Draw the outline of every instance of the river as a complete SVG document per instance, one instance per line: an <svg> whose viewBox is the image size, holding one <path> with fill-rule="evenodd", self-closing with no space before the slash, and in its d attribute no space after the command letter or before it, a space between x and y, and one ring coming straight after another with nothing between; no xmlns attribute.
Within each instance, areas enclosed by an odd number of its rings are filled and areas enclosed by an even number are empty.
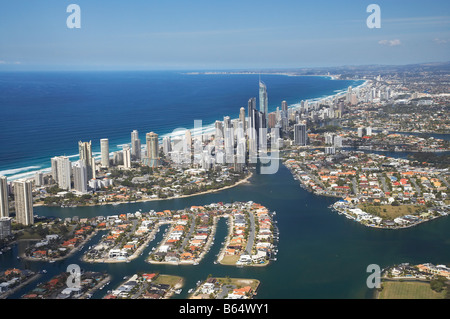
<svg viewBox="0 0 450 319"><path fill-rule="evenodd" d="M152 265L145 262L148 252L162 239L162 230L144 251L143 255L129 263L115 264L84 264L80 259L87 247L98 242L101 234L93 238L84 248L67 259L53 263L23 261L16 258L18 252L26 248L27 242L19 242L11 250L0 255L1 271L12 267L36 270L46 269L48 273L8 298L18 298L34 288L38 282L48 281L51 277L66 270L69 264L78 264L84 270L105 271L112 276L111 283L92 297L102 299L107 290L114 289L122 282L124 276L130 276L139 271L178 275L186 278L182 293L173 298L186 298L188 289L193 288L197 281L206 279L208 275L259 279L261 283L256 298L279 299L300 299L371 298L374 291L366 287L366 280L369 275L366 271L368 264L377 264L383 268L399 263L408 262L414 264L429 262L436 264L450 264L450 218L444 217L408 229L388 230L369 228L335 213L328 208L335 200L315 195L301 188L299 182L294 180L290 172L281 164L276 174L270 175L254 174L247 183L220 192L178 199L128 204L70 208L50 207L35 207L35 214L42 216L57 216L62 218L70 216L89 217L150 210L176 209L218 202L249 201L260 203L276 213L280 236L277 259L266 267L237 267L214 264L216 256L227 233L226 219L220 219L213 246L200 264L195 266Z"/></svg>

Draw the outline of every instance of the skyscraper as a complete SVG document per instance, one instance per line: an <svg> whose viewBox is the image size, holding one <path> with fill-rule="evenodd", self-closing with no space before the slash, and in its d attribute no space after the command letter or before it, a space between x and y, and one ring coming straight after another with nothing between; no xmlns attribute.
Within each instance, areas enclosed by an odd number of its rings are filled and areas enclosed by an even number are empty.
<svg viewBox="0 0 450 319"><path fill-rule="evenodd" d="M71 188L71 164L69 158L65 156L57 156L59 157L55 157L52 159L54 162L56 167L57 175L55 180L58 185L59 188L66 190L70 190Z"/></svg>
<svg viewBox="0 0 450 319"><path fill-rule="evenodd" d="M289 125L289 121L288 117L289 113L288 109L288 105L286 101L282 101L281 109L282 107L281 114L281 123L282 131L285 132L287 131Z"/></svg>
<svg viewBox="0 0 450 319"><path fill-rule="evenodd" d="M333 140L333 144L335 148L342 148L342 137L340 135L336 135Z"/></svg>
<svg viewBox="0 0 450 319"><path fill-rule="evenodd" d="M9 217L9 209L8 196L8 192L7 177L3 176L0 176L0 218L5 217Z"/></svg>
<svg viewBox="0 0 450 319"><path fill-rule="evenodd" d="M239 119L242 124L243 131L246 132L246 121L245 108L243 107L240 108Z"/></svg>
<svg viewBox="0 0 450 319"><path fill-rule="evenodd" d="M306 125L304 124L295 124L294 127L294 142L296 145L305 146L307 145L307 140Z"/></svg>
<svg viewBox="0 0 450 319"><path fill-rule="evenodd" d="M266 85L261 81L259 81L259 103L260 113L261 111L264 115L264 117L265 121L267 121L268 113L268 97ZM262 127L266 127L265 125Z"/></svg>
<svg viewBox="0 0 450 319"><path fill-rule="evenodd" d="M137 160L139 161L141 158L141 142L139 138L139 134L137 130L133 130L131 134L131 155L132 159Z"/></svg>
<svg viewBox="0 0 450 319"><path fill-rule="evenodd" d="M165 136L163 139L163 151L166 156L170 155L169 154L172 150L171 140L170 136Z"/></svg>
<svg viewBox="0 0 450 319"><path fill-rule="evenodd" d="M92 156L92 146L91 141L87 142L83 142L79 141L79 155L80 159L85 165L87 170L87 174L88 180L95 178L95 162Z"/></svg>
<svg viewBox="0 0 450 319"><path fill-rule="evenodd" d="M123 148L123 163L124 168L128 169L131 168L131 151L128 145L125 145Z"/></svg>
<svg viewBox="0 0 450 319"><path fill-rule="evenodd" d="M268 119L268 127L270 128L274 128L277 122L276 119L276 114L275 112L271 112L270 114L269 112Z"/></svg>
<svg viewBox="0 0 450 319"><path fill-rule="evenodd" d="M347 91L346 102L349 103L351 102L352 92L352 86L349 86Z"/></svg>
<svg viewBox="0 0 450 319"><path fill-rule="evenodd" d="M38 171L38 172L35 173L35 186L40 186L44 185L44 176L43 172Z"/></svg>
<svg viewBox="0 0 450 319"><path fill-rule="evenodd" d="M228 116L224 116L224 121L223 119L224 124L224 128L225 130L229 128L231 128L231 118Z"/></svg>
<svg viewBox="0 0 450 319"><path fill-rule="evenodd" d="M26 226L34 224L33 206L32 187L32 181L19 180L14 182L14 189L15 205L16 219L17 223L22 224Z"/></svg>
<svg viewBox="0 0 450 319"><path fill-rule="evenodd" d="M11 218L9 217L0 217L0 239L3 239L11 235Z"/></svg>
<svg viewBox="0 0 450 319"><path fill-rule="evenodd" d="M52 179L55 181L53 182L57 182L57 157L53 157L55 158L51 158L51 171Z"/></svg>
<svg viewBox="0 0 450 319"><path fill-rule="evenodd" d="M75 162L72 168L73 169L74 187L75 190L81 193L87 193L87 186L88 182L87 177L87 169L83 161L79 160L79 161Z"/></svg>
<svg viewBox="0 0 450 319"><path fill-rule="evenodd" d="M284 101L286 100L282 101L281 108L282 106L282 111L285 117L289 116L288 115L288 105L286 101Z"/></svg>
<svg viewBox="0 0 450 319"><path fill-rule="evenodd" d="M250 98L248 102L248 125L247 134L249 138L257 140L256 139L256 131L255 133L256 127L256 117L255 113L256 109L256 98Z"/></svg>
<svg viewBox="0 0 450 319"><path fill-rule="evenodd" d="M215 123L215 140L218 141L221 137L222 139L224 135L223 128L223 122L218 120L216 120Z"/></svg>
<svg viewBox="0 0 450 319"><path fill-rule="evenodd" d="M156 167L158 164L159 149L158 148L158 134L154 133L155 132L151 132L146 134L147 155L147 165L151 167Z"/></svg>
<svg viewBox="0 0 450 319"><path fill-rule="evenodd" d="M186 130L185 133L185 145L184 143L185 148L184 151L187 152L191 152L192 144L192 135L190 130Z"/></svg>
<svg viewBox="0 0 450 319"><path fill-rule="evenodd" d="M106 138L100 140L101 150L101 166L105 168L109 168L109 140Z"/></svg>

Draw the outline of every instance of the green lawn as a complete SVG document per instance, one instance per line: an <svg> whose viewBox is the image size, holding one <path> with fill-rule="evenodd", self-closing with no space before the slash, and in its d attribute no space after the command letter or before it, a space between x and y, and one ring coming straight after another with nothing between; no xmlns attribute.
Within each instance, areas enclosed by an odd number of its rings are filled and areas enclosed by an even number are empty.
<svg viewBox="0 0 450 319"><path fill-rule="evenodd" d="M223 258L220 262L220 264L225 265L235 265L237 261L238 261L240 256L238 255L226 255L228 256L224 256Z"/></svg>
<svg viewBox="0 0 450 319"><path fill-rule="evenodd" d="M383 289L379 295L378 299L442 299L445 295L445 291L438 293L434 291L430 288L430 284L426 282L410 282L391 281L382 283Z"/></svg>
<svg viewBox="0 0 450 319"><path fill-rule="evenodd" d="M368 205L360 204L358 207L364 211L378 216L382 218L389 219L394 219L402 216L409 215L413 214L418 211L422 207L419 205L402 205L398 206L386 205L382 205L378 206L374 205Z"/></svg>
<svg viewBox="0 0 450 319"><path fill-rule="evenodd" d="M154 283L159 284L167 284L171 286L173 286L178 283L181 283L183 279L182 277L169 275L159 275L154 281Z"/></svg>

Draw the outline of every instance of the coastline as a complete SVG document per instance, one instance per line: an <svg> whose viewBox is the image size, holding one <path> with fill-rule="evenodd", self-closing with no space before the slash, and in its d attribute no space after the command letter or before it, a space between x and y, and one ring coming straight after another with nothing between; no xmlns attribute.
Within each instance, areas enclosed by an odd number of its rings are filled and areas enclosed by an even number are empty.
<svg viewBox="0 0 450 319"><path fill-rule="evenodd" d="M51 173L51 169L47 162L41 166L36 166L41 164L35 163L17 168L6 168L2 171L9 181L20 179L34 179L34 176L37 172L41 172L47 174ZM295 74L295 72L265 72L263 73L247 72L240 71L242 72L208 72L208 74L240 74L244 75L253 74L261 74L272 75L287 76L310 77L319 77L328 78L331 80L339 80L332 75L322 74L324 75L307 75ZM346 87L332 94L305 99L311 102L316 102L324 99L328 99L340 96L346 93ZM214 123L211 123L202 128L202 132L205 133L214 131ZM162 142L162 138L166 136L176 136L180 134L172 131L168 133L161 133L159 137L159 142ZM371 80L357 79L350 80L351 81L365 81L362 83L354 88L360 88L366 86ZM294 109L299 107L300 102L289 105L288 107ZM94 157L96 161L100 161L99 149ZM79 154L69 154L68 158L77 158ZM188 72L183 74L204 74L204 72ZM121 145L128 142L122 141L116 141L117 145ZM195 127L190 127L191 132L195 132ZM31 168L32 170L26 171ZM14 173L7 173L12 172Z"/></svg>

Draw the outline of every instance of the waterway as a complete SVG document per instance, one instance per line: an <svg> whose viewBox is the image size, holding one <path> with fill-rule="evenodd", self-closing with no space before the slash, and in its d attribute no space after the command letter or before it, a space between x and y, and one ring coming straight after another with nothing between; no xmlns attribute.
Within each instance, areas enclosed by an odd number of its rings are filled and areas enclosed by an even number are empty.
<svg viewBox="0 0 450 319"><path fill-rule="evenodd" d="M315 195L301 188L299 182L294 180L290 172L281 163L277 173L270 175L254 174L249 182L220 192L178 199L140 203L77 208L35 207L35 214L42 216L57 216L62 218L70 216L89 217L150 210L176 209L218 202L253 201L261 204L275 212L280 233L277 260L264 267L249 267L239 268L214 263L227 233L226 218L220 219L214 242L209 252L199 264L194 266L153 265L145 262L148 253L162 238L162 230L144 251L143 255L129 263L113 264L92 264L81 262L81 257L88 247L97 243L102 234L98 234L78 252L66 259L52 264L19 260L15 256L29 244L21 241L11 250L0 255L0 271L12 267L36 270L46 269L47 273L34 282L9 297L18 298L35 287L37 283L47 281L53 276L66 270L69 264L78 264L84 270L105 271L112 276L111 284L94 294L93 298L102 298L108 290L115 289L123 280L123 276L130 276L139 271L178 275L186 278L182 293L173 298L186 298L188 289L195 287L197 281L206 279L208 275L259 279L261 284L256 297L272 299L345 298L371 298L374 292L366 287L366 280L369 275L366 271L368 264L377 264L383 268L399 263L407 262L414 264L429 262L436 264L450 264L450 218L444 217L411 228L398 230L386 230L369 228L339 215L327 208L336 200Z"/></svg>

